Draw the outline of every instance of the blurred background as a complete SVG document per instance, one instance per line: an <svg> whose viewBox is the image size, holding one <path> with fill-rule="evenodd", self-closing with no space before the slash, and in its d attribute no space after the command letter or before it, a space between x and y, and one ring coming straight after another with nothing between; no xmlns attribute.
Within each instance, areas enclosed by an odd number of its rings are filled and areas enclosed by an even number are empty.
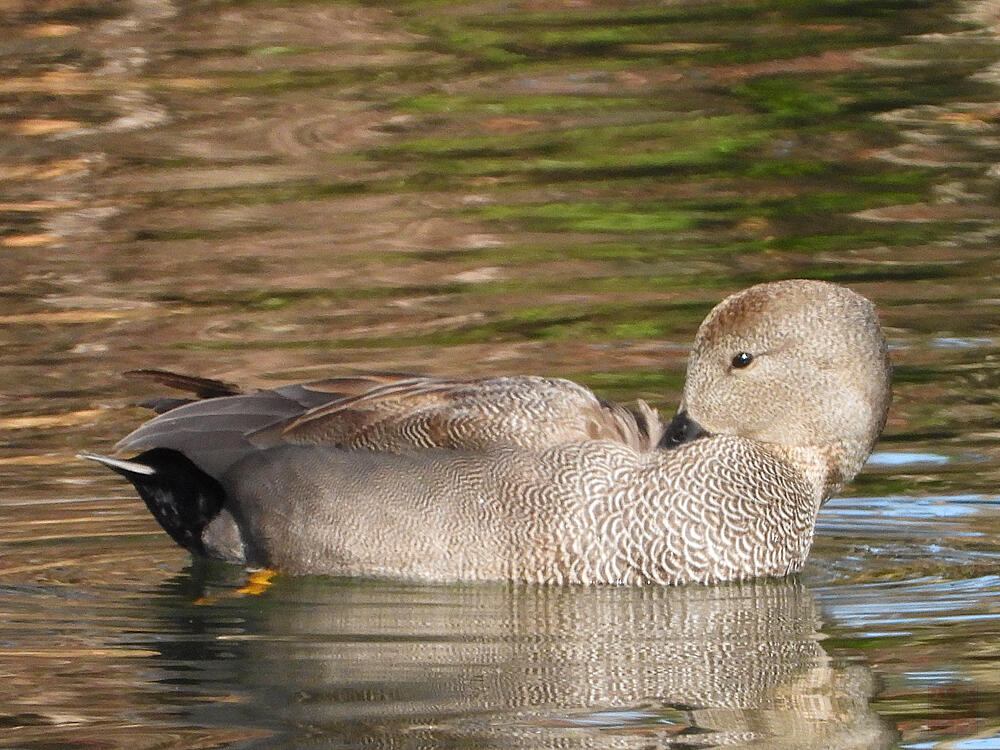
<svg viewBox="0 0 1000 750"><path fill-rule="evenodd" d="M999 416L1000 5L938 0L756 0L433 2L302 0L0 0L0 674L0 747L296 747L671 746L714 732L701 746L809 747L805 735L835 747L1000 748ZM723 296L756 282L789 277L821 278L849 285L877 302L895 359L895 398L885 436L865 473L823 511L810 569L784 588L584 593L282 580L259 597L234 597L240 572L192 569L124 484L73 457L80 450L104 451L148 415L134 404L157 393L120 375L134 367L164 368L256 386L374 369L463 376L522 372L572 378L615 400L645 399L669 417L678 402L687 351L701 317ZM762 665L732 652L761 642L779 668L763 686L744 683ZM560 671L597 658L648 676L636 686L616 673ZM717 692L693 696L677 667L721 681ZM664 645L670 636L702 647L696 669ZM509 644L510 648L425 650L431 640ZM597 657L568 648L617 635ZM691 623L743 623L746 612L759 629L697 627ZM485 664L502 677L494 685L472 666ZM548 664L553 679L528 684Z"/></svg>

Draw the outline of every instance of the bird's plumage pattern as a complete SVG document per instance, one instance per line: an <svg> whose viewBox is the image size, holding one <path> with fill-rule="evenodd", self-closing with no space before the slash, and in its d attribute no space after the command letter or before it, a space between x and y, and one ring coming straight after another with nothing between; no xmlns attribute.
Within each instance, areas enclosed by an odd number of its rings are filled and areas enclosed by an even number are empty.
<svg viewBox="0 0 1000 750"><path fill-rule="evenodd" d="M117 450L139 454L130 462L104 462L129 478L171 535L199 554L296 573L403 577L426 580L509 580L546 583L703 583L787 574L801 569L811 545L816 514L823 501L858 471L884 424L889 397L889 356L871 303L842 286L801 280L759 285L727 298L710 313L695 339L682 406L668 433L658 414L641 402L635 411L607 402L571 381L528 376L449 380L388 374L324 380L243 394L227 383L154 371L143 376L209 397L169 409L122 440ZM196 504L195 513L174 512L169 502ZM155 474L127 469L150 465Z"/></svg>

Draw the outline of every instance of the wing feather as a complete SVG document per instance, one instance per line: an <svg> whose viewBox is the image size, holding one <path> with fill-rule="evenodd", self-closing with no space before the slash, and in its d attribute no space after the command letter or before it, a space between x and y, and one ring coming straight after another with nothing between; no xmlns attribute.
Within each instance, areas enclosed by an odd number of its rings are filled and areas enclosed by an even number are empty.
<svg viewBox="0 0 1000 750"><path fill-rule="evenodd" d="M433 447L460 449L478 449L497 444L511 444L540 450L557 444L592 439L612 439L645 451L655 445L662 430L659 416L643 403L638 414L616 404L599 400L592 392L570 381L527 376L462 380L427 378L403 378L383 382L365 391L325 403L289 420L259 430L249 437L255 445L300 444L333 444L347 447L398 451L410 448Z"/></svg>
<svg viewBox="0 0 1000 750"><path fill-rule="evenodd" d="M334 378L246 393L209 398L175 407L139 427L116 446L120 452L162 447L178 449L211 475L220 476L233 463L258 448L289 444L326 445L378 451L405 452L423 448L477 450L501 444L540 450L566 443L602 439L624 443L638 450L654 449L664 428L658 414L640 401L637 412L597 398L591 391L568 380L521 376L474 379L447 379L385 374L344 378ZM196 390L219 382L181 376L157 377L152 379Z"/></svg>

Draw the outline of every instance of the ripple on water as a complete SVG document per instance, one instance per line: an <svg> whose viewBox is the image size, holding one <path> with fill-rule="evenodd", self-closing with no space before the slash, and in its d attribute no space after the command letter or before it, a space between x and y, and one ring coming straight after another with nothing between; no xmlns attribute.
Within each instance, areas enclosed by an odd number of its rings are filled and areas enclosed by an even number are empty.
<svg viewBox="0 0 1000 750"><path fill-rule="evenodd" d="M6 261L0 387L0 747L540 747L995 748L1000 746L1000 571L997 431L997 147L1000 130L997 3L974 2L975 16L951 0L832 2L384 3L58 0L13 16L0 56L5 62L0 244ZM825 505L808 570L801 578L739 587L593 590L389 585L280 579L260 596L240 597L242 569L202 582L125 485L71 459L76 451L111 445L140 418L124 406L149 394L123 386L114 373L149 365L242 381L375 369L478 375L525 371L580 378L609 398L644 398L665 411L678 402L687 347L702 316L724 294L757 281L797 275L848 283L877 302L891 342L896 396L885 440L849 496Z"/></svg>
<svg viewBox="0 0 1000 750"><path fill-rule="evenodd" d="M814 594L832 628L840 635L849 635L853 639L907 638L919 634L923 637L943 633L942 628L959 625L989 624L994 629L1000 621L1000 575L986 575L975 578L960 580L939 580L924 578L893 582L827 586L814 589Z"/></svg>
<svg viewBox="0 0 1000 750"><path fill-rule="evenodd" d="M872 466L905 466L911 464L929 463L934 464L947 464L951 458L939 454L916 452L899 452L877 451L870 456L867 463Z"/></svg>
<svg viewBox="0 0 1000 750"><path fill-rule="evenodd" d="M928 539L979 538L989 533L986 529L971 524L979 517L995 522L998 511L998 497L965 494L951 496L844 498L835 498L824 505L817 522L817 534L827 536L852 537L859 543L879 544L912 542L926 548ZM995 552L1000 560L1000 551Z"/></svg>

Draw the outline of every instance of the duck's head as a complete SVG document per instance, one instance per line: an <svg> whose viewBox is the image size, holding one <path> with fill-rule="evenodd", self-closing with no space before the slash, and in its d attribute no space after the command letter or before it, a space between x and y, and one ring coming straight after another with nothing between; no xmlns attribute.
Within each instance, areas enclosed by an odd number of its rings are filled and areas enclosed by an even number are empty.
<svg viewBox="0 0 1000 750"><path fill-rule="evenodd" d="M872 302L845 287L821 281L789 280L757 285L726 298L711 311L698 331L690 359L681 408L663 441L678 443L699 434L738 436L767 444L777 452L793 458L812 455L811 461L824 463L825 476L813 476L824 499L858 472L884 426L890 399L891 368L887 348Z"/></svg>

